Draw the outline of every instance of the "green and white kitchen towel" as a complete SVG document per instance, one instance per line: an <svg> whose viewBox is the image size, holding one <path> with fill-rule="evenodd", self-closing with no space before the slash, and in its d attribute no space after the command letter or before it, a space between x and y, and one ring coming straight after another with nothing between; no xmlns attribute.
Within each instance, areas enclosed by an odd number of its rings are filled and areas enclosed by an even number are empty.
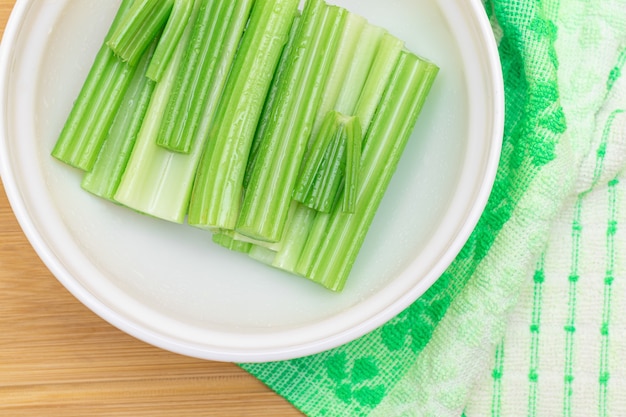
<svg viewBox="0 0 626 417"><path fill-rule="evenodd" d="M626 380L626 139L626 0L489 0L484 4L499 45L506 92L506 117L503 150L494 189L481 220L461 253L437 283L409 308L382 327L353 342L321 354L284 362L241 365L310 416L626 416L626 398L622 390Z"/></svg>

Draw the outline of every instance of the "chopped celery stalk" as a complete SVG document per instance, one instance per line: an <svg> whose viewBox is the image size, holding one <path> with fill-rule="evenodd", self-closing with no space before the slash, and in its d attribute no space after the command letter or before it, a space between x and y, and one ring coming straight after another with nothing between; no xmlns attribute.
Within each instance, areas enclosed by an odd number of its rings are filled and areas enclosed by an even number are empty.
<svg viewBox="0 0 626 417"><path fill-rule="evenodd" d="M174 0L173 7L148 68L145 75L153 81L159 81L186 27L189 23L189 19L192 14L195 0Z"/></svg>
<svg viewBox="0 0 626 417"><path fill-rule="evenodd" d="M212 241L217 244L227 249L239 252L245 253L249 252L253 245L251 243L235 240L231 233L225 232L220 232L212 234Z"/></svg>
<svg viewBox="0 0 626 417"><path fill-rule="evenodd" d="M333 142L335 136L339 133L338 124L338 112L330 111L323 120L319 133L311 144L310 148L304 158L301 170L292 195L293 199L299 202L304 203L310 200L310 197L313 192L313 186L315 185L317 176L326 157L330 146Z"/></svg>
<svg viewBox="0 0 626 417"><path fill-rule="evenodd" d="M236 228L238 232L259 240L274 241L280 240L291 202L291 196L321 98L322 93L338 41L346 11L335 6L328 6L321 0L312 0L306 3L299 26L294 54L299 59L294 59L288 69L271 116L271 121L263 138L244 198Z"/></svg>
<svg viewBox="0 0 626 417"><path fill-rule="evenodd" d="M358 179L360 168L362 138L361 125L358 117L352 116L345 124L345 136L346 152L345 163L343 167L344 171L340 184L335 184L334 191L336 194L342 189L341 184L343 184L343 188L342 211L349 213L353 213L356 205L358 189Z"/></svg>
<svg viewBox="0 0 626 417"><path fill-rule="evenodd" d="M167 22L173 6L174 0L136 0L131 7L107 42L107 44L112 50L121 60L129 63L129 65L134 66L142 55L145 50L152 42L163 30Z"/></svg>
<svg viewBox="0 0 626 417"><path fill-rule="evenodd" d="M211 2L203 1L192 31L190 43L180 69L160 128L156 140L157 144L172 151L184 153L189 153L196 138L194 134L201 115L207 93L210 87L211 77L221 52L218 42L222 39L227 28L236 3L230 0L217 0Z"/></svg>
<svg viewBox="0 0 626 417"><path fill-rule="evenodd" d="M315 211L309 208L314 213L312 219L307 219L308 231L306 242L305 242L301 251L300 257L297 261L294 272L305 277L309 277L312 266L316 259L320 242L324 239L327 232L327 226L330 221L334 212L338 212L338 207L336 207L333 213L324 213ZM290 227L294 227L294 225L290 225Z"/></svg>
<svg viewBox="0 0 626 417"><path fill-rule="evenodd" d="M380 43L386 31L380 27L367 23L362 30L356 48L356 52L351 61L349 69L344 80L343 86L337 98L333 108L341 113L348 115L354 114L354 110L359 97L372 67L376 54L383 52L378 52Z"/></svg>
<svg viewBox="0 0 626 417"><path fill-rule="evenodd" d="M363 32L367 24L366 19L354 13L347 12L343 23L340 36L335 53L334 60L331 64L332 69L327 79L318 110L311 133L310 141L315 138L328 112L336 108L338 98L345 88L348 81L346 79L355 61L359 60L359 56L364 54L359 48L366 49L361 43ZM343 113L349 115L352 111Z"/></svg>
<svg viewBox="0 0 626 417"><path fill-rule="evenodd" d="M288 221L290 227L285 229L272 263L273 266L293 273L297 273L296 268L298 262L303 248L306 243L310 228L317 212L293 200L290 210Z"/></svg>
<svg viewBox="0 0 626 417"><path fill-rule="evenodd" d="M283 50L267 95L262 112L252 143L244 177L244 189L247 187L251 173L253 169L260 144L269 123L273 108L279 90L281 85L284 81L286 70L292 59L293 47L295 43L297 30L301 17L299 10L295 16L289 33L288 40Z"/></svg>
<svg viewBox="0 0 626 417"><path fill-rule="evenodd" d="M85 173L81 183L82 188L98 196L112 200L118 187L127 164L151 97L155 83L147 78L145 74L155 48L156 42L153 46L148 48L135 68L133 77L109 132L96 161L91 171Z"/></svg>
<svg viewBox="0 0 626 417"><path fill-rule="evenodd" d="M155 113L151 116L149 110L146 116L151 120L143 123L153 125L144 134L139 136L125 175L116 196L116 200L141 212L163 219L179 223L184 221L188 206L196 169L207 140L207 133L213 121L213 114L217 107L231 65L249 16L253 0L236 0L235 9L223 38L219 42L222 52L211 77L211 89L207 92L208 96L205 100L201 121L198 127L198 136L201 140L195 141L189 154L171 152L157 145L154 139L162 118L168 96L163 97L162 110L155 106ZM190 28L186 32L173 58L179 55L178 63L170 64L157 88L162 84L173 85L176 73L187 46L190 34ZM202 2L196 1L196 9ZM190 20L195 22L195 16Z"/></svg>
<svg viewBox="0 0 626 417"><path fill-rule="evenodd" d="M268 0L255 3L227 82L214 125L209 134L209 143L204 152L197 171L189 208L188 223L203 227L233 229L238 217L243 189L243 179L252 141L262 108L282 51L287 41L290 29L300 0Z"/></svg>
<svg viewBox="0 0 626 417"><path fill-rule="evenodd" d="M321 217L322 221L327 222L324 233L317 242L307 242L309 252L308 256L312 258L310 270L304 272L307 277L332 290L340 291L343 287L388 184L397 166L406 143L411 134L424 102L438 72L438 67L404 50L400 56L394 71L369 128L362 153L358 195L354 213L344 213L337 206L327 218Z"/></svg>
<svg viewBox="0 0 626 417"><path fill-rule="evenodd" d="M276 256L276 252L272 250L265 247L261 246L252 245L248 253L251 258L267 265L272 265L275 257Z"/></svg>
<svg viewBox="0 0 626 417"><path fill-rule="evenodd" d="M345 162L344 158L345 150L345 125L340 122L337 126L336 133L332 135L332 139L326 151L319 169L316 174L311 193L305 201L304 204L318 211L329 213L335 202L335 190L334 184L340 184L343 172L341 168Z"/></svg>
<svg viewBox="0 0 626 417"><path fill-rule="evenodd" d="M56 158L65 163L82 170L87 171L91 170L119 106L124 93L132 76L132 70L128 65L120 61L106 45L106 42L117 28L132 4L132 0L124 0L118 10L102 45L97 53L93 64L75 101L51 153Z"/></svg>
<svg viewBox="0 0 626 417"><path fill-rule="evenodd" d="M343 115L336 111L329 111L317 136L311 145L310 151L305 159L298 181L294 189L293 199L305 205L318 211L329 212L337 198L343 183L347 184L349 192L345 195L343 204L344 210L348 211L352 210L355 199L356 176L359 170L361 137L359 117Z"/></svg>
<svg viewBox="0 0 626 417"><path fill-rule="evenodd" d="M232 235L233 239L241 241L250 243L256 246L262 246L272 250L277 251L281 249L281 242L267 242L256 240L240 234L233 230L228 230Z"/></svg>
<svg viewBox="0 0 626 417"><path fill-rule="evenodd" d="M366 133L383 94L396 65L401 52L404 48L404 42L388 33L385 33L382 37L377 52L366 80L354 109L353 114L357 115L361 121L362 131L365 137L367 137Z"/></svg>

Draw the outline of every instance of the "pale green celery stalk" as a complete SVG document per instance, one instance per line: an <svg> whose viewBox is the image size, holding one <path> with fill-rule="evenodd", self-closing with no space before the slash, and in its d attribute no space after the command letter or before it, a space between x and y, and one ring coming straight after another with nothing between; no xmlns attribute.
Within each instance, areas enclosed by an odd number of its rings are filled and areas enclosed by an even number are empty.
<svg viewBox="0 0 626 417"><path fill-rule="evenodd" d="M228 230L228 232L232 232L233 239L243 242L251 243L251 244L264 247L274 251L277 251L281 249L281 242L268 242L256 240L240 234L233 230Z"/></svg>
<svg viewBox="0 0 626 417"><path fill-rule="evenodd" d="M328 221L324 238L320 240L315 248L310 248L314 253L311 268L305 275L312 280L334 291L342 290L386 189L399 161L405 146L413 130L426 98L438 72L437 66L416 56L410 52L402 51L394 71L369 128L362 153L358 197L354 213L344 213L339 207L335 208Z"/></svg>
<svg viewBox="0 0 626 417"><path fill-rule="evenodd" d="M333 61L330 65L332 69L327 79L318 110L313 126L309 142L315 138L328 112L336 108L337 101L345 87L351 81L346 78L354 67L355 63L364 52L356 49L363 46L361 41L364 29L368 26L366 19L354 13L346 12L340 36Z"/></svg>
<svg viewBox="0 0 626 417"><path fill-rule="evenodd" d="M112 200L118 187L127 164L155 86L154 82L145 76L150 61L153 55L156 46L156 42L148 48L135 68L133 78L111 127L107 138L104 143L92 170L84 174L81 184L82 188L105 199Z"/></svg>
<svg viewBox="0 0 626 417"><path fill-rule="evenodd" d="M255 3L245 32L226 85L214 125L209 134L209 144L202 157L197 171L189 207L188 224L210 228L233 229L238 217L243 189L243 180L252 141L268 91L283 49L287 42L290 29L300 0L266 0Z"/></svg>
<svg viewBox="0 0 626 417"><path fill-rule="evenodd" d="M147 77L154 81L159 81L173 54L187 25L192 14L195 0L174 0L173 7L146 73Z"/></svg>
<svg viewBox="0 0 626 417"><path fill-rule="evenodd" d="M354 110L359 97L363 89L377 54L384 52L380 49L382 38L386 33L385 29L367 22L365 26L362 30L356 49L357 52L353 58L342 88L333 108L343 114L348 115L354 114Z"/></svg>
<svg viewBox="0 0 626 417"><path fill-rule="evenodd" d="M302 249L306 243L311 225L317 212L303 205L296 201L292 201L292 203L288 220L288 225L285 229L279 245L280 249L276 251L270 265L288 271L292 273L297 273L296 268Z"/></svg>
<svg viewBox="0 0 626 417"><path fill-rule="evenodd" d="M123 0L116 14L75 101L57 140L51 152L52 156L69 165L87 171L91 169L110 126L132 74L131 68L117 59L106 43L116 29L132 5L133 0Z"/></svg>
<svg viewBox="0 0 626 417"><path fill-rule="evenodd" d="M240 233L256 239L275 242L280 240L291 202L291 196L321 98L325 82L328 76L346 13L344 9L326 5L323 1L311 0L305 5L294 52L296 58L289 67L271 118L272 122L268 127L262 141L254 168L244 198L236 229Z"/></svg>
<svg viewBox="0 0 626 417"><path fill-rule="evenodd" d="M252 245L248 253L249 257L255 260L270 266L273 265L274 260L276 255L276 252L272 250L262 246Z"/></svg>
<svg viewBox="0 0 626 417"><path fill-rule="evenodd" d="M385 33L380 40L374 60L371 64L369 73L364 85L362 86L358 100L354 106L353 114L357 115L361 123L362 130L364 137L367 137L366 133L370 123L377 109L380 100L388 84L397 62L404 47L404 42L391 34Z"/></svg>
<svg viewBox="0 0 626 417"><path fill-rule="evenodd" d="M195 131L201 116L207 92L211 87L210 82L215 65L220 56L221 50L217 41L222 38L236 4L230 0L216 0L211 2L203 1L193 28L190 43L180 69L160 128L156 140L157 144L175 152L189 153L195 140L200 140L195 135Z"/></svg>
<svg viewBox="0 0 626 417"><path fill-rule="evenodd" d="M261 115L251 146L250 153L244 176L244 189L247 188L252 170L256 161L256 158L261 141L269 124L273 108L281 85L284 81L286 70L291 61L293 49L295 43L298 26L301 20L301 13L297 11L290 30L287 43L284 47L265 101Z"/></svg>
<svg viewBox="0 0 626 417"><path fill-rule="evenodd" d="M232 231L225 231L212 234L212 241L217 244L221 246L230 250L239 252L244 253L249 253L253 245L250 243L237 240L233 237Z"/></svg>
<svg viewBox="0 0 626 417"><path fill-rule="evenodd" d="M128 175L124 176L115 197L117 201L143 213L174 222L183 223L186 215L197 165L206 143L207 133L213 121L213 116L240 40L247 23L253 0L238 0L232 17L221 41L221 53L212 77L211 88L207 93L201 121L198 127L200 140L194 142L194 146L189 154L182 154L169 151L157 145L155 139L178 67L184 55L191 31L191 24L181 39L180 47L176 50L172 60L177 62L170 64L157 88L162 84L169 85L163 90L167 93L162 95L146 134L139 136L127 168ZM195 6L197 10L201 2L197 1ZM195 21L196 10L191 21Z"/></svg>
<svg viewBox="0 0 626 417"><path fill-rule="evenodd" d="M166 24L172 10L174 0L136 0L131 7L115 31L107 42L107 44L119 58L133 66L137 63L145 50L162 31Z"/></svg>

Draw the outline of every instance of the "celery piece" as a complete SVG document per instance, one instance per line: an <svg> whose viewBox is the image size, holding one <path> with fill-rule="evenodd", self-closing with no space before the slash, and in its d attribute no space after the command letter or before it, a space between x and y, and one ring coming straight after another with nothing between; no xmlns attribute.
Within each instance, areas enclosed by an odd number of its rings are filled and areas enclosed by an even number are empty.
<svg viewBox="0 0 626 417"><path fill-rule="evenodd" d="M211 89L207 92L200 124L198 126L198 136L201 140L195 141L189 154L172 152L157 145L155 139L178 69L188 45L192 25L188 26L174 55L153 95L160 97L155 100L154 108L148 110L142 131L139 135L125 174L115 197L117 201L139 211L159 218L178 223L184 222L188 207L192 187L198 163L207 141L207 133L214 119L213 114L217 108L218 103L236 52L248 20L253 0L236 0L235 9L226 29L220 38L216 40L216 47L222 51L211 77ZM194 13L190 21L194 21L201 1L196 1Z"/></svg>
<svg viewBox="0 0 626 417"><path fill-rule="evenodd" d="M60 134L51 152L52 156L67 164L82 170L89 171L93 165L119 106L123 95L132 77L132 69L126 64L120 61L106 45L106 41L119 26L123 18L131 7L133 0L123 0L116 14L103 43L98 51L84 83L73 105Z"/></svg>
<svg viewBox="0 0 626 417"><path fill-rule="evenodd" d="M350 62L350 66L346 75L340 92L337 98L333 108L341 113L348 115L354 114L355 107L360 96L377 55L384 53L380 49L381 45L381 41L387 32L382 28L367 22L362 30L356 46L356 52ZM395 63L395 59L391 62Z"/></svg>
<svg viewBox="0 0 626 417"><path fill-rule="evenodd" d="M107 42L107 44L111 49L122 61L127 62L132 66L136 64L145 50L162 31L167 22L173 7L174 0L136 0L131 7Z"/></svg>
<svg viewBox="0 0 626 417"><path fill-rule="evenodd" d="M282 51L288 39L289 32L300 0L267 0L254 4L249 23L244 34L226 85L214 125L209 134L209 143L202 156L196 176L189 207L188 224L203 227L233 229L238 216L243 188L243 179L253 137L263 106L267 94Z"/></svg>
<svg viewBox="0 0 626 417"><path fill-rule="evenodd" d="M244 198L236 228L239 233L261 240L272 241L280 240L291 202L291 196L317 111L321 100L321 96L336 49L346 11L335 6L328 6L321 0L312 0L306 3L298 30L298 37L294 50L294 59L288 69L271 116L271 122L263 138Z"/></svg>
<svg viewBox="0 0 626 417"><path fill-rule="evenodd" d="M91 171L85 173L81 183L82 188L105 199L112 200L118 187L127 164L151 97L155 83L144 76L155 49L156 42L148 49L135 68L133 77L112 125L107 138L104 143L96 161Z"/></svg>
<svg viewBox="0 0 626 417"><path fill-rule="evenodd" d="M352 210L355 199L355 186L360 160L361 132L358 117L352 116L346 116L336 111L330 111L325 118L321 128L313 142L305 160L293 193L293 199L317 211L329 212L337 198L344 182L344 175L349 174L344 183L349 185L349 192L344 199L344 210Z"/></svg>
<svg viewBox="0 0 626 417"><path fill-rule="evenodd" d="M329 147L335 141L335 137L340 133L338 119L338 113L334 111L329 111L323 121L320 130L311 145L303 160L302 166L292 194L293 199L301 203L305 203L311 201L311 195L315 194L313 187L315 186L318 173L322 168L322 165L327 157ZM310 207L310 204L304 204Z"/></svg>
<svg viewBox="0 0 626 417"><path fill-rule="evenodd" d="M175 82L161 126L156 139L157 144L172 151L184 153L189 153L195 140L195 130L201 116L207 92L210 88L211 76L221 52L218 42L223 36L235 7L236 3L230 0L216 0L214 1L203 1L193 28L189 46Z"/></svg>
<svg viewBox="0 0 626 417"><path fill-rule="evenodd" d="M354 80L348 80L347 77L353 69L355 62L361 62L360 56L364 55L368 47L361 42L364 30L369 25L365 18L354 13L347 12L342 27L336 50L334 52L334 58L331 64L331 70L327 79L318 110L313 126L309 142L315 138L328 112L336 108L337 101L350 82L354 82ZM346 114L351 114L351 110L343 113Z"/></svg>
<svg viewBox="0 0 626 417"><path fill-rule="evenodd" d="M276 255L276 252L272 250L262 246L252 245L248 253L249 257L257 261L265 264L270 266L272 265Z"/></svg>
<svg viewBox="0 0 626 417"><path fill-rule="evenodd" d="M389 33L385 33L382 37L373 62L366 80L360 91L360 95L354 107L353 114L357 115L361 123L363 133L365 138L370 123L376 111L382 96L388 84L402 50L404 49L404 42Z"/></svg>
<svg viewBox="0 0 626 417"><path fill-rule="evenodd" d="M233 238L232 233L229 233L229 231L224 231L226 232L221 232L212 234L212 241L217 244L223 247L233 251L244 253L249 253L253 245L251 243L247 242L240 241Z"/></svg>
<svg viewBox="0 0 626 417"><path fill-rule="evenodd" d="M328 217L324 235L313 246L308 243L303 252L310 251L307 256L312 258L311 268L304 274L309 278L334 291L340 291L343 287L358 253L385 191L401 157L404 148L413 130L421 109L439 70L437 66L406 51L402 51L394 71L368 130L362 155L357 200L354 213L345 213L337 206Z"/></svg>
<svg viewBox="0 0 626 417"><path fill-rule="evenodd" d="M159 81L187 25L192 14L195 0L174 0L173 7L148 68L145 75L153 81Z"/></svg>
<svg viewBox="0 0 626 417"><path fill-rule="evenodd" d="M343 189L342 211L349 213L354 212L357 199L358 187L358 178L360 170L360 165L362 145L362 136L360 120L357 116L352 116L349 120L345 122L345 147L346 145L345 161L343 165L343 174L340 180L342 182L333 184L333 191L336 196Z"/></svg>
<svg viewBox="0 0 626 417"><path fill-rule="evenodd" d="M294 270L295 273L306 277L310 277L310 273L313 264L316 260L318 253L318 249L322 240L326 238L327 227L333 216L337 212L339 212L339 208L335 207L332 213L325 213L316 211L307 207L313 213L312 217L303 217L306 221L304 225L296 225L301 228L308 227L307 237L304 244L299 244L303 247L300 252L300 256L297 260ZM295 227L292 223L289 228Z"/></svg>
<svg viewBox="0 0 626 417"><path fill-rule="evenodd" d="M296 268L303 248L307 241L310 229L317 212L293 200L290 210L288 221L289 226L285 230L278 245L279 249L275 253L271 265L295 274L297 272Z"/></svg>
<svg viewBox="0 0 626 417"><path fill-rule="evenodd" d="M259 122L253 138L244 177L244 189L247 187L256 159L261 141L270 122L270 119L277 95L281 85L284 81L286 70L292 59L293 47L295 43L298 26L301 19L300 11L297 11L288 36L288 40L283 50L267 95Z"/></svg>

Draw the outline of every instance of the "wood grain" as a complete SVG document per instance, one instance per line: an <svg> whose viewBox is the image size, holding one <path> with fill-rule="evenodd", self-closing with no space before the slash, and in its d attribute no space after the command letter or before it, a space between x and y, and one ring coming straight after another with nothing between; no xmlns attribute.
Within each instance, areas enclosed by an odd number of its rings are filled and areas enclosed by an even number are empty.
<svg viewBox="0 0 626 417"><path fill-rule="evenodd" d="M7 200L4 189L0 184L0 416L7 416L152 416L302 416L293 406L234 364L198 360L167 352L134 339L103 321L69 294L44 266L21 231ZM0 28L2 34L15 1L0 0Z"/></svg>

